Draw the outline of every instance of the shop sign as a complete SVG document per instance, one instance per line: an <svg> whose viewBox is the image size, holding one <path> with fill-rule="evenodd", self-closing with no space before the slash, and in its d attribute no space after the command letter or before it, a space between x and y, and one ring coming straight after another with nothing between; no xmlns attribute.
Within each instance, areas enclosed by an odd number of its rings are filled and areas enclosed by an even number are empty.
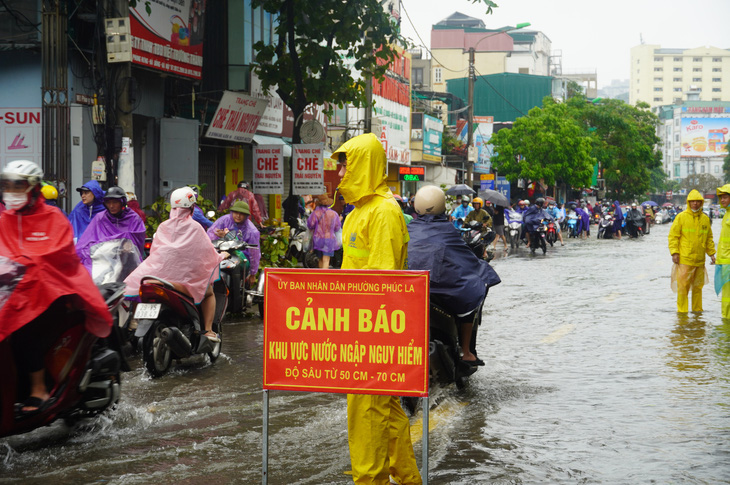
<svg viewBox="0 0 730 485"><path fill-rule="evenodd" d="M42 120L40 108L5 108L0 110L0 156L0 170L8 161L19 160L30 160L41 165L42 155Z"/></svg>
<svg viewBox="0 0 730 485"><path fill-rule="evenodd" d="M241 143L250 143L256 131L259 122L266 106L267 100L225 90L205 137Z"/></svg>
<svg viewBox="0 0 730 485"><path fill-rule="evenodd" d="M260 145L253 148L253 192L261 194L280 194L284 193L284 188L283 167L284 163L283 154L283 145Z"/></svg>
<svg viewBox="0 0 730 485"><path fill-rule="evenodd" d="M293 156L292 161L293 175L293 193L299 195L316 195L325 193L324 176L323 148L322 144L302 144L298 145L293 145Z"/></svg>
<svg viewBox="0 0 730 485"><path fill-rule="evenodd" d="M404 181L417 182L421 182L425 181L425 166L417 166L412 165L408 166L398 166L398 180Z"/></svg>

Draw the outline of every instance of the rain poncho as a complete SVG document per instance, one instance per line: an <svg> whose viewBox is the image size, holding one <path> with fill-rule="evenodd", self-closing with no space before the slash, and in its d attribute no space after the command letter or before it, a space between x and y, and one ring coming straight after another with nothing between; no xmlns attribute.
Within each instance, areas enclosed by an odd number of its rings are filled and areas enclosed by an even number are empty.
<svg viewBox="0 0 730 485"><path fill-rule="evenodd" d="M201 208L196 205L194 207L192 218L197 222L207 231L213 224L213 222L205 216Z"/></svg>
<svg viewBox="0 0 730 485"><path fill-rule="evenodd" d="M730 319L730 285L726 284L730 282L730 207L725 207L726 211L721 223L721 231L717 248L716 263L714 283L716 294L722 293L722 316L726 319ZM730 194L730 184L727 184L717 189L718 198L721 194ZM680 216L675 217L675 223Z"/></svg>
<svg viewBox="0 0 730 485"><path fill-rule="evenodd" d="M615 233L621 230L623 225L624 217L619 201L615 199L614 204L614 216L613 229Z"/></svg>
<svg viewBox="0 0 730 485"><path fill-rule="evenodd" d="M227 229L232 232L238 232L241 234L236 236L239 240L258 247L253 248L248 248L243 251L249 260L252 275L258 271L261 254L260 249L260 233L251 221L247 218L240 224L236 224L231 215L228 214L221 217L208 229L207 234L211 241L219 239L215 231L221 229Z"/></svg>
<svg viewBox="0 0 730 485"><path fill-rule="evenodd" d="M339 191L347 203L353 204L355 208L346 219L343 229L343 258L342 269L405 269L409 236L401 210L386 183L386 154L378 138L373 134L365 134L350 139L333 153L333 158L338 159L338 153L347 153L347 170L339 186ZM388 484L390 474L400 483L417 484L422 483L415 459L411 442L409 421L396 396L350 394L347 400L348 438L354 483L367 483Z"/></svg>
<svg viewBox="0 0 730 485"><path fill-rule="evenodd" d="M262 221L261 212L255 197L249 190L240 187L228 194L226 198L219 206L218 210L221 212L229 209L235 201L240 200L248 203L250 211L250 215L259 226Z"/></svg>
<svg viewBox="0 0 730 485"><path fill-rule="evenodd" d="M575 207L574 211L578 217L578 226L577 230L579 234L584 231L589 231L590 227L590 215L586 211L579 207Z"/></svg>
<svg viewBox="0 0 730 485"><path fill-rule="evenodd" d="M140 263L144 255L145 227L139 216L132 209L124 208L118 218L106 210L95 216L77 243L76 250L83 264L90 273L97 284L113 281L107 273L112 268L122 265L125 269L116 268L113 272L121 277L121 281Z"/></svg>
<svg viewBox="0 0 730 485"><path fill-rule="evenodd" d="M435 295L448 306L448 310L455 314L464 314L477 308L484 298L486 289L501 282L497 274L486 261L477 258L461 237L459 233L449 222L445 215L426 215L414 220L408 227L410 238L408 260L409 269L430 271L430 294Z"/></svg>
<svg viewBox="0 0 730 485"><path fill-rule="evenodd" d="M552 216L545 210L541 208L536 205L531 205L527 210L522 213L526 232L536 232L543 219L547 219L552 220Z"/></svg>
<svg viewBox="0 0 730 485"><path fill-rule="evenodd" d="M330 209L325 206L318 205L309 217L307 221L307 226L312 233L312 246L314 250L322 251L323 253L330 254L334 252L341 247L341 242L336 237L336 233L341 229L339 216L334 210Z"/></svg>
<svg viewBox="0 0 730 485"><path fill-rule="evenodd" d="M70 213L68 217L73 227L74 241L78 241L90 223L93 217L100 212L105 211L105 207L103 203L104 192L99 184L96 180L91 180L80 188L92 191L95 198L90 206L85 205L83 202L79 202Z"/></svg>
<svg viewBox="0 0 730 485"><path fill-rule="evenodd" d="M196 303L201 302L207 288L218 276L218 266L223 257L216 251L202 227L192 219L191 211L187 209L173 208L170 213L170 219L161 223L156 232L151 248L149 257L138 266L136 270L125 279L127 287L126 296L137 296L141 278L147 275L155 276L168 281L182 284L189 292Z"/></svg>
<svg viewBox="0 0 730 485"><path fill-rule="evenodd" d="M86 318L84 323L87 330L98 337L105 337L109 334L112 323L111 316L99 291L94 285L91 278L80 262L73 243L72 227L60 211L45 204L43 198L39 197L30 208L23 211L5 210L0 217L0 342L16 330L32 321L44 312L59 297L76 294L75 307L84 311Z"/></svg>
<svg viewBox="0 0 730 485"><path fill-rule="evenodd" d="M670 229L668 237L668 247L671 255L679 254L679 264L673 267L671 278L673 289L676 287L678 312L684 313L688 311L688 292L692 289L692 311L702 311L702 288L706 281L705 266L705 255L714 255L715 251L710 218L700 210L695 213L689 208L689 201L704 199L697 190L692 190L687 197L687 208L677 216Z"/></svg>
<svg viewBox="0 0 730 485"><path fill-rule="evenodd" d="M466 204L466 207L462 202L452 211L451 215L454 220L453 223L456 228L458 228L463 224L457 219L465 219L471 211L475 210L470 204Z"/></svg>
<svg viewBox="0 0 730 485"><path fill-rule="evenodd" d="M143 223L145 223L147 217L145 213L141 208L138 201L136 200L130 200L127 202L127 206L137 214L141 219Z"/></svg>

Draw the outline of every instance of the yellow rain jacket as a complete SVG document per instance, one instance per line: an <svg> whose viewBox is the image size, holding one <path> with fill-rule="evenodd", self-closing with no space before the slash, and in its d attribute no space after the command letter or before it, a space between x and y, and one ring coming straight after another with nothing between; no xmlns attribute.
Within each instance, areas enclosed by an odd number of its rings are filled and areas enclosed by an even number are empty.
<svg viewBox="0 0 730 485"><path fill-rule="evenodd" d="M717 249L716 264L721 265L725 265L730 264L730 207L728 207L721 223L721 231ZM723 193L730 194L730 184L726 184L716 190L718 196Z"/></svg>
<svg viewBox="0 0 730 485"><path fill-rule="evenodd" d="M409 237L402 211L386 184L386 154L378 138L372 134L364 134L351 139L333 153L333 158L338 159L340 153L347 154L347 167L345 175L339 185L339 191L347 202L356 207L347 217L342 231L343 249L342 269L379 269L394 270L407 268L407 245ZM400 484L417 485L422 483L415 459L410 438L410 425L397 397L391 396L351 394L347 397L348 438L354 483L385 485L389 484L391 474Z"/></svg>
<svg viewBox="0 0 730 485"><path fill-rule="evenodd" d="M692 190L687 197L687 206L685 210L678 214L673 222L668 235L669 251L671 255L679 253L680 257L679 264L694 266L705 266L705 255L715 255L715 250L711 226L711 222L708 216L701 210L696 213L692 212L689 206L689 201L698 200L704 201L702 195L696 190Z"/></svg>

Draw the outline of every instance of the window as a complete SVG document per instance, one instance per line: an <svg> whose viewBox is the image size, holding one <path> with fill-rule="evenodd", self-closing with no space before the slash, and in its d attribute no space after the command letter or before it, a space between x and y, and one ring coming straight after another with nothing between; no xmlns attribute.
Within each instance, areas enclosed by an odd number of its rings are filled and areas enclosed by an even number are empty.
<svg viewBox="0 0 730 485"><path fill-rule="evenodd" d="M523 74L530 74L529 69L530 68L525 67L522 67L518 68L518 73Z"/></svg>
<svg viewBox="0 0 730 485"><path fill-rule="evenodd" d="M721 92L721 88L712 88L712 92Z"/></svg>
<svg viewBox="0 0 730 485"><path fill-rule="evenodd" d="M700 77L696 77L692 78L692 81L695 82L701 82L702 80L702 78Z"/></svg>
<svg viewBox="0 0 730 485"><path fill-rule="evenodd" d="M722 72L721 68L714 68L713 67L712 72Z"/></svg>
<svg viewBox="0 0 730 485"><path fill-rule="evenodd" d="M682 62L682 58L680 57L674 57L673 60L675 62Z"/></svg>
<svg viewBox="0 0 730 485"><path fill-rule="evenodd" d="M680 118L675 118L675 127L679 127L680 125Z"/></svg>
<svg viewBox="0 0 730 485"><path fill-rule="evenodd" d="M422 85L424 84L423 75L424 71L423 68L413 68L412 71L412 84L415 85Z"/></svg>
<svg viewBox="0 0 730 485"><path fill-rule="evenodd" d="M680 77L674 77L673 80L673 82L682 82L682 78Z"/></svg>
<svg viewBox="0 0 730 485"><path fill-rule="evenodd" d="M654 72L663 72L663 68L659 67L655 67L654 70Z"/></svg>
<svg viewBox="0 0 730 485"><path fill-rule="evenodd" d="M702 58L700 57L693 57L693 62L701 62L702 60Z"/></svg>
<svg viewBox="0 0 730 485"><path fill-rule="evenodd" d="M661 57L654 57L654 62L660 62L664 59Z"/></svg>
<svg viewBox="0 0 730 485"><path fill-rule="evenodd" d="M676 177L680 177L681 175L681 168L679 163L675 163L674 166L674 176Z"/></svg>
<svg viewBox="0 0 730 485"><path fill-rule="evenodd" d="M682 68L680 67L676 67L672 70L675 72L682 72Z"/></svg>
<svg viewBox="0 0 730 485"><path fill-rule="evenodd" d="M721 82L721 78L712 78L712 82Z"/></svg>
<svg viewBox="0 0 730 485"><path fill-rule="evenodd" d="M654 97L653 100L655 102L662 102L663 100L663 98L659 97Z"/></svg>
<svg viewBox="0 0 730 485"><path fill-rule="evenodd" d="M442 69L441 67L438 67L434 68L434 83L441 83L443 82L442 77Z"/></svg>
<svg viewBox="0 0 730 485"><path fill-rule="evenodd" d="M713 57L712 60L712 62L721 62L722 59L718 57Z"/></svg>
<svg viewBox="0 0 730 485"><path fill-rule="evenodd" d="M719 165L715 165L714 170L715 173L719 173L720 170L718 169L720 168Z"/></svg>
<svg viewBox="0 0 730 485"><path fill-rule="evenodd" d="M677 148L675 148L674 153L674 157L675 159L679 159L680 157L680 150Z"/></svg>
<svg viewBox="0 0 730 485"><path fill-rule="evenodd" d="M654 90L656 92L662 92L663 90L663 88L661 87L655 87Z"/></svg>
<svg viewBox="0 0 730 485"><path fill-rule="evenodd" d="M702 68L693 68L693 72L702 72Z"/></svg>
<svg viewBox="0 0 730 485"><path fill-rule="evenodd" d="M675 142L678 143L679 143L680 139L680 135L679 134L675 134Z"/></svg>
<svg viewBox="0 0 730 485"><path fill-rule="evenodd" d="M678 88L677 87L673 88L673 91L676 92L682 92L682 88L680 87Z"/></svg>
<svg viewBox="0 0 730 485"><path fill-rule="evenodd" d="M656 82L663 82L663 78L661 77L655 77L654 80Z"/></svg>
<svg viewBox="0 0 730 485"><path fill-rule="evenodd" d="M701 167L701 173L705 173L705 167L703 164Z"/></svg>

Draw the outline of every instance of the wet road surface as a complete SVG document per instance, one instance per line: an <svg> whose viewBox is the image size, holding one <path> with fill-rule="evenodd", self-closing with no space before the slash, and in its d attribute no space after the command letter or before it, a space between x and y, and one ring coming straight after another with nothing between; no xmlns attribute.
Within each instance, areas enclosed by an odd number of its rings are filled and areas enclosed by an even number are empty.
<svg viewBox="0 0 730 485"><path fill-rule="evenodd" d="M530 255L527 249L505 256L499 251L493 265L504 282L490 291L476 347L487 365L471 377L467 389L444 388L432 390L430 422L430 484L517 483L729 483L730 474L730 324L720 318L720 302L709 284L704 291L704 314L678 315L669 283L671 263L666 247L669 225L656 227L642 240L566 241L566 246L549 249L547 255ZM132 361L136 370L124 375L122 399L116 410L69 430L62 422L22 436L0 439L0 483L68 483L159 484L260 483L262 434L262 320L252 317L225 326L223 354L215 365L195 361L156 381L146 375L139 360ZM345 402L343 395L272 392L270 402L270 484L350 483ZM411 418L415 455L421 463L421 413Z"/></svg>

